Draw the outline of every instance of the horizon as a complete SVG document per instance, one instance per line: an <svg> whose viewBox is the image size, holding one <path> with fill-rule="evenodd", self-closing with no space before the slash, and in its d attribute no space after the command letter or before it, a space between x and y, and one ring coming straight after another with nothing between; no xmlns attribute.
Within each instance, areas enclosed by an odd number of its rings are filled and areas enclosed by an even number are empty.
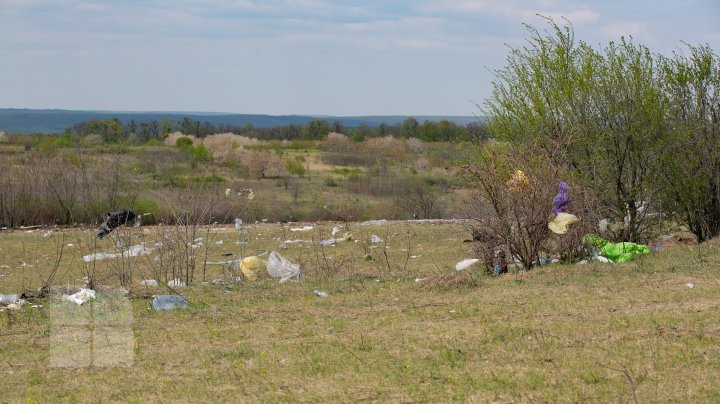
<svg viewBox="0 0 720 404"><path fill-rule="evenodd" d="M509 47L523 46L528 34L523 23L542 30L548 27L538 13L561 22L565 17L573 24L576 38L597 48L626 35L663 56L683 48L683 42L720 48L720 30L715 22L720 16L720 3L713 0L634 2L614 0L597 4L588 0L524 0L502 1L480 0L394 0L367 4L358 0L215 0L211 2L154 0L145 2L134 0L118 3L107 0L0 0L0 57L7 62L0 65L0 108L151 112L180 111L234 111L227 114L329 116L470 116L481 113L477 106L490 95L493 70L504 67Z"/></svg>

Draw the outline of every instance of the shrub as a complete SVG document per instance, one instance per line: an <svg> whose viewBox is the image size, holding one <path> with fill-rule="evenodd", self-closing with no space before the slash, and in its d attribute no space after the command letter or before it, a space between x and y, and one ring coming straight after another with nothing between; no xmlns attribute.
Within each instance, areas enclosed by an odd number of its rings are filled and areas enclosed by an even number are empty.
<svg viewBox="0 0 720 404"><path fill-rule="evenodd" d="M505 251L526 269L533 268L542 252L551 252L566 256L576 254L575 247L580 244L583 234L593 230L602 212L594 208L592 193L568 179L567 173L561 168L552 164L542 152L521 147L510 148L500 144L483 147L480 161L473 165L464 167L464 174L478 186L478 191L470 196L470 216L476 223L473 227L473 237L480 243L475 252L486 262L492 262L495 250L500 249ZM582 221L571 226L567 234L558 237L548 230L548 222L551 217L553 197L557 194L558 183L564 180L569 183L571 192L569 212L579 217ZM526 180L520 180L518 171L522 171Z"/></svg>

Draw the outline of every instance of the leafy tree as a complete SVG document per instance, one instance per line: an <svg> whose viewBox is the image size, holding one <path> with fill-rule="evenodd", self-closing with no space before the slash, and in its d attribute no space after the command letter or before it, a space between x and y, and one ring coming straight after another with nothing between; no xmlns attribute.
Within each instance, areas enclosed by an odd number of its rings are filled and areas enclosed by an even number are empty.
<svg viewBox="0 0 720 404"><path fill-rule="evenodd" d="M662 167L656 188L663 197L666 209L687 225L700 242L720 234L720 59L708 45L700 46L688 45L689 57L676 53L670 58L661 58L661 82L669 103L667 117L670 134L661 145L664 152L659 155Z"/></svg>

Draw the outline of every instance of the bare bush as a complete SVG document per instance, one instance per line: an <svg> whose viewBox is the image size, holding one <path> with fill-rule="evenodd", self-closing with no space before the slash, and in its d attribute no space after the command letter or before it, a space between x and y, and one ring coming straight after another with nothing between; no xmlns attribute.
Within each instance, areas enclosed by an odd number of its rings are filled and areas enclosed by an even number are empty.
<svg viewBox="0 0 720 404"><path fill-rule="evenodd" d="M230 133L222 133L208 136L202 139L202 143L211 154L216 161L227 162L236 159L240 159L244 156L245 146L257 144L259 141L256 139Z"/></svg>
<svg viewBox="0 0 720 404"><path fill-rule="evenodd" d="M353 141L349 138L346 135L334 132L330 132L322 143L322 148L324 151L345 153L351 151L354 147Z"/></svg>
<svg viewBox="0 0 720 404"><path fill-rule="evenodd" d="M594 227L599 214L594 207L592 193L567 179L572 191L569 211L580 218L581 222L571 226L567 234L561 236L552 234L548 228L548 222L551 218L552 202L559 182L569 177L562 168L554 165L540 151L520 148L510 149L498 144L483 148L481 160L477 165L464 167L464 174L478 185L478 191L470 196L470 217L476 221L473 231L474 239L480 242L477 249L478 256L487 263L492 261L497 250L504 250L527 270L536 265L541 254L554 252L565 256L576 254L575 247L580 244L583 234Z"/></svg>

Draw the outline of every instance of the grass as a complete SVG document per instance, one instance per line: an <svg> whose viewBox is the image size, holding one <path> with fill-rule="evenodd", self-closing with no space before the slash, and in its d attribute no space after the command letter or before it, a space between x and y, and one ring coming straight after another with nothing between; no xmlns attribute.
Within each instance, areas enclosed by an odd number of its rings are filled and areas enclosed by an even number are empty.
<svg viewBox="0 0 720 404"><path fill-rule="evenodd" d="M716 377L720 373L719 244L677 248L621 265L551 265L522 274L489 277L477 271L456 274L452 266L469 255L470 246L459 241L467 235L462 225L449 223L393 224L386 226L349 226L356 240L321 249L308 244L292 244L280 253L303 266L305 280L283 284L267 279L252 283L201 284L183 290L193 305L186 311L151 312L148 293L167 293L161 289L147 292L136 286L131 292L134 365L127 367L52 368L48 366L52 326L47 302L42 309L26 307L14 315L10 326L7 311L0 314L0 401L227 401L268 402L327 401L432 402L461 401L632 401L634 393L639 401L717 402L720 398ZM44 239L39 232L0 232L0 265L0 293L39 286L38 274L49 270L59 240L76 245L64 251L57 284L80 283L79 256L93 250L90 231L68 230ZM329 237L331 223L308 233L294 233L276 224L249 226L247 233L215 232L207 242L212 247L211 260L227 249L246 255L277 248L280 241L290 238L319 239ZM104 283L113 284L112 265L100 260ZM372 233L382 237L389 247L386 261L382 244L366 243ZM135 229L129 238L153 240L157 234ZM114 240L109 237L98 244L97 251L111 250ZM318 288L330 295L322 299L311 292ZM142 258L138 258L137 281L142 277ZM208 278L224 276L220 271L208 273ZM234 244L243 239L248 245Z"/></svg>

